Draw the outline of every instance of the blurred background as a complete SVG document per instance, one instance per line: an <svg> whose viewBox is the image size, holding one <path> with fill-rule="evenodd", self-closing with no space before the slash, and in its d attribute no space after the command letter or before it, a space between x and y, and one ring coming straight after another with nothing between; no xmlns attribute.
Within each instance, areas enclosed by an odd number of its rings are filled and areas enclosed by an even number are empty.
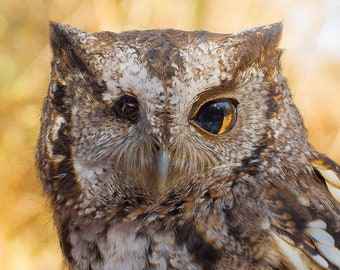
<svg viewBox="0 0 340 270"><path fill-rule="evenodd" d="M283 68L295 100L305 120L311 142L318 150L327 154L336 161L340 163L340 0L245 0L241 1L229 0L173 0L169 1L155 0L53 0L2 0L0 7L0 268L13 270L22 269L62 269L62 261L55 231L49 209L34 168L34 158L35 146L39 130L39 121L40 111L49 80L49 64L51 57L48 41L49 32L48 25L49 20L71 24L88 31L110 30L116 32L133 29L172 28L187 30L203 29L214 32L229 33L236 32L246 28L282 21L284 25L284 30L281 45L285 50L283 58Z"/></svg>

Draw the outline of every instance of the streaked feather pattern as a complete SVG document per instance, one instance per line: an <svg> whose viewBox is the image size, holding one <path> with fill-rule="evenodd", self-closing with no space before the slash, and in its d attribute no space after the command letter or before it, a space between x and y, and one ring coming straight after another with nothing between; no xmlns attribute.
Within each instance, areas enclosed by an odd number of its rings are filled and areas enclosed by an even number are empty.
<svg viewBox="0 0 340 270"><path fill-rule="evenodd" d="M302 119L293 101L280 67L281 50L278 46L283 26L279 23L246 30L236 34L216 34L205 31L156 30L130 31L118 34L110 32L89 33L68 25L51 23L51 45L53 57L51 65L51 81L43 107L40 135L37 150L37 165L45 191L50 200L63 254L67 265L71 270L148 269L276 269L340 269L340 170L338 165L325 156L318 153L308 142Z"/></svg>

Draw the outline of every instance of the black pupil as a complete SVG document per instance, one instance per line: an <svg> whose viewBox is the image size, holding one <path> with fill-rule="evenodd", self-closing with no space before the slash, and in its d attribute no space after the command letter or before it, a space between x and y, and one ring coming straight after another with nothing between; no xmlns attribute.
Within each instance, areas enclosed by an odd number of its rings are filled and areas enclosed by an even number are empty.
<svg viewBox="0 0 340 270"><path fill-rule="evenodd" d="M136 97L127 95L125 95L118 99L114 104L112 108L112 111L113 115L120 119L124 121L124 120L128 121L132 123L136 123L139 118L139 103Z"/></svg>
<svg viewBox="0 0 340 270"><path fill-rule="evenodd" d="M203 105L198 112L194 119L197 124L202 128L207 131L213 134L218 134L219 131L221 127L225 116L233 112L230 103L226 101L212 101Z"/></svg>

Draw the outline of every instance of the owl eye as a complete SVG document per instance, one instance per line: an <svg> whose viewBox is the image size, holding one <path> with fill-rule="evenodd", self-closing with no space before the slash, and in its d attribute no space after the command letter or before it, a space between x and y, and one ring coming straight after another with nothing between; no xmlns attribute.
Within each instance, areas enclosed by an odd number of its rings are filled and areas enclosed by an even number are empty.
<svg viewBox="0 0 340 270"><path fill-rule="evenodd" d="M210 133L219 135L224 134L232 129L235 124L237 116L237 108L236 110L237 101L232 99L219 99L217 100L213 100L206 103L202 105L193 117L192 121L201 128Z"/></svg>
<svg viewBox="0 0 340 270"><path fill-rule="evenodd" d="M128 121L132 123L136 123L138 121L140 114L139 107L139 103L136 97L129 95L125 95L121 97L113 104L113 105L111 109L111 113L116 117L124 121L124 120Z"/></svg>

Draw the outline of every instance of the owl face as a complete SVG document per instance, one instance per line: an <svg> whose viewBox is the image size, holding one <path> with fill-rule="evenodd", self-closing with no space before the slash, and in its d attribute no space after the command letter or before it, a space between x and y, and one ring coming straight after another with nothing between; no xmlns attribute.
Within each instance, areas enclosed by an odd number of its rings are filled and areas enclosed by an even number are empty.
<svg viewBox="0 0 340 270"><path fill-rule="evenodd" d="M51 200L62 250L70 269L163 269L308 269L340 267L338 246L339 216L339 167L326 157L316 152L307 141L303 123L293 102L286 83L280 72L280 51L277 47L281 32L281 25L277 24L251 29L235 35L221 35L201 31L189 32L170 30L133 31L117 34L106 32L91 34L67 25L51 24L51 45L53 53L51 81L43 109L37 155L40 177Z"/></svg>
<svg viewBox="0 0 340 270"><path fill-rule="evenodd" d="M106 32L91 34L69 26L51 24L51 45L53 50L52 79L44 111L46 136L40 140L49 159L42 166L46 167L45 173L50 180L47 184L47 190L58 190L56 200L71 206L76 204L87 213L94 211L98 214L98 206L114 204L120 190L125 190L139 196L150 203L179 185L184 185L211 169L222 167L225 174L246 167L250 170L261 170L258 160L264 154L275 158L277 152L300 155L301 148L309 148L303 141L298 154L291 148L293 132L299 132L304 136L303 126L280 72L279 59L281 52L277 47L281 32L281 25L277 24L250 30L234 35L220 35L201 31L189 32L171 30L153 31L135 31L118 34Z"/></svg>

